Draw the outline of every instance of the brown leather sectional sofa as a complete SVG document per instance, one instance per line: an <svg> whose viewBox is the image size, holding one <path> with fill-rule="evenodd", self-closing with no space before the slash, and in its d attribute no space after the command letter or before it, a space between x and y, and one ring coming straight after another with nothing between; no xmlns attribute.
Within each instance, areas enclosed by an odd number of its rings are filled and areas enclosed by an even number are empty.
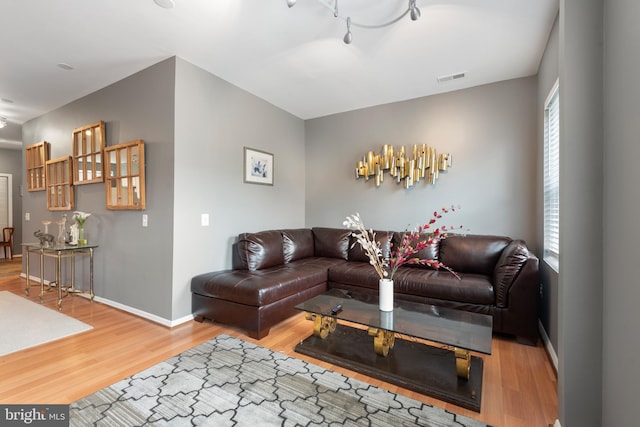
<svg viewBox="0 0 640 427"><path fill-rule="evenodd" d="M361 294L377 294L378 276L351 234L351 230L327 228L310 228L266 231L240 234L233 248L233 269L201 274L191 280L192 308L196 320L209 319L246 329L249 336L259 339L267 335L270 327L297 312L293 307L299 303L331 288L337 288ZM539 293L538 260L528 249L523 241L497 236L465 235L449 237L420 254L421 258L431 257L444 263L461 276L460 280L446 270L435 270L423 265L400 266L394 277L395 298L493 315L493 332L515 335L520 342L535 346L538 338L538 297ZM390 242L399 240L401 233L379 232L375 235L385 248Z"/></svg>

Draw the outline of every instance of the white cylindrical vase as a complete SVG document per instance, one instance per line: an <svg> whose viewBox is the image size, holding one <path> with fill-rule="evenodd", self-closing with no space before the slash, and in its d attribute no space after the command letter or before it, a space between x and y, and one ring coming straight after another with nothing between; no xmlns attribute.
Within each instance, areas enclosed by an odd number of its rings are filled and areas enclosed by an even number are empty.
<svg viewBox="0 0 640 427"><path fill-rule="evenodd" d="M394 306L393 293L394 295L393 279L379 279L379 306L381 311L393 311Z"/></svg>

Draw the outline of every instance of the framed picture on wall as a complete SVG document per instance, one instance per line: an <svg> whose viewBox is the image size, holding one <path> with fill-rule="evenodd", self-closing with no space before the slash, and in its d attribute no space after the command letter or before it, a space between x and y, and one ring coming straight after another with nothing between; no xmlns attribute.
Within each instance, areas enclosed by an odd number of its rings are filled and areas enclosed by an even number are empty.
<svg viewBox="0 0 640 427"><path fill-rule="evenodd" d="M244 146L244 182L249 183L267 185L273 185L274 181L274 156L273 154L250 148Z"/></svg>

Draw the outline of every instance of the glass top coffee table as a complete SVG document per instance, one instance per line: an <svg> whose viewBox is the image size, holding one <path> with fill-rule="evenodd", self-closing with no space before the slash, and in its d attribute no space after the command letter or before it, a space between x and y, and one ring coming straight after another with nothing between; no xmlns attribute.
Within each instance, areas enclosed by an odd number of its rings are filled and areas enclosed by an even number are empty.
<svg viewBox="0 0 640 427"><path fill-rule="evenodd" d="M295 308L306 312L306 318L313 321L313 334L296 347L296 351L447 401L469 409L480 411L483 359L471 355L471 351L491 355L492 317L488 315L405 301L396 301L392 312L380 312L377 297L352 293L337 289L333 289L299 304Z"/></svg>

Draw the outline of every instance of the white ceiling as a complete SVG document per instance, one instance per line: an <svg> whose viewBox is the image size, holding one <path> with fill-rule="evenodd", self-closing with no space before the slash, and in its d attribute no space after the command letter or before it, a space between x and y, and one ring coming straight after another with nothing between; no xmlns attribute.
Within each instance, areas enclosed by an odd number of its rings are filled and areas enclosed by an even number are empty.
<svg viewBox="0 0 640 427"><path fill-rule="evenodd" d="M0 0L0 26L3 35L0 50L0 114L16 125L73 101L171 56L178 56L244 89L301 118L305 119L535 74L558 8L558 0L416 0L422 17L414 22L407 15L394 25L381 29L364 29L352 26L353 42L349 45L342 43L348 15L357 24L381 23L397 16L408 8L408 0L339 0L339 17L335 18L331 9L334 0L298 0L294 7L288 8L285 0L176 0L173 9L163 9L150 0ZM436 77L465 71L467 78L440 84ZM58 68L59 62L72 65L71 71ZM2 133L11 127L0 130L0 141L10 139Z"/></svg>

